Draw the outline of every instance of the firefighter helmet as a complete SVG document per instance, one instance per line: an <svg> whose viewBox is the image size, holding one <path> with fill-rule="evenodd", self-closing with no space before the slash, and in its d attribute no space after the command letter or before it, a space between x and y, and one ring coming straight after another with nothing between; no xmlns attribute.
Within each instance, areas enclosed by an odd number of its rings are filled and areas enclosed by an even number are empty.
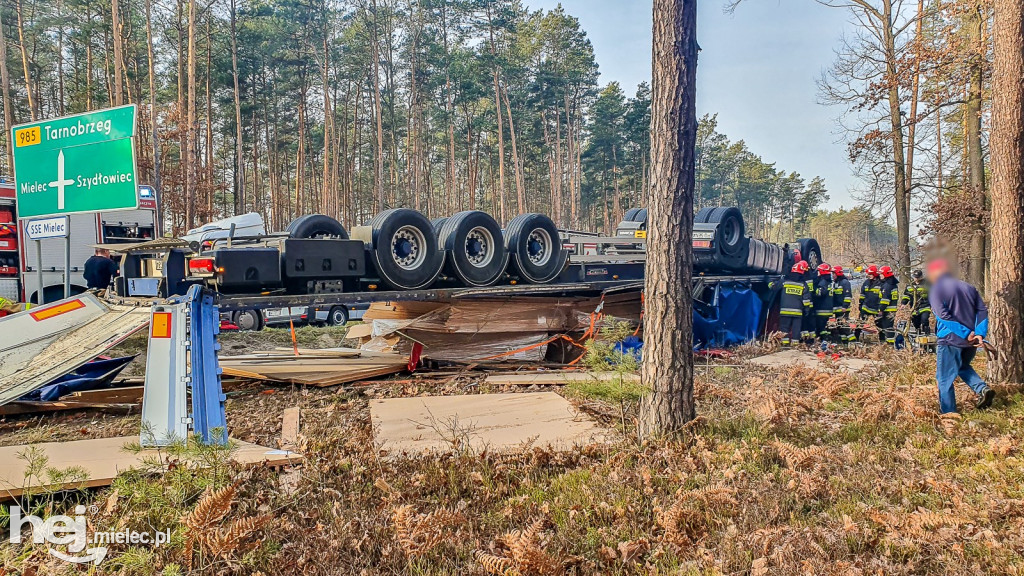
<svg viewBox="0 0 1024 576"><path fill-rule="evenodd" d="M817 268L819 275L822 276L831 275L832 269L830 265L826 263L821 263Z"/></svg>
<svg viewBox="0 0 1024 576"><path fill-rule="evenodd" d="M807 272L809 270L809 266L806 261L800 260L794 264L791 270L793 272L802 274Z"/></svg>
<svg viewBox="0 0 1024 576"><path fill-rule="evenodd" d="M866 268L865 272L867 276L872 277L877 277L879 273L878 267L875 265L871 265Z"/></svg>
<svg viewBox="0 0 1024 576"><path fill-rule="evenodd" d="M923 279L923 271L919 269L912 271L912 276L914 280L919 280Z"/></svg>
<svg viewBox="0 0 1024 576"><path fill-rule="evenodd" d="M832 272L836 277L840 277L844 276L844 271L842 266L837 265L832 268Z"/></svg>
<svg viewBox="0 0 1024 576"><path fill-rule="evenodd" d="M799 249L800 248L795 248L793 251L793 256L794 262L799 262L803 260L803 258Z"/></svg>
<svg viewBox="0 0 1024 576"><path fill-rule="evenodd" d="M883 278L891 278L894 274L893 269L889 266L884 266L879 269L879 272Z"/></svg>

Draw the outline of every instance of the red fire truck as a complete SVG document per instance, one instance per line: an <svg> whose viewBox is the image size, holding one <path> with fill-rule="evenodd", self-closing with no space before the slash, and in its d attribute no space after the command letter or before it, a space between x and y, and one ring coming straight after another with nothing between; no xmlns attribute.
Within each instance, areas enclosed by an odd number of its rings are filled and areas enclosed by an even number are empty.
<svg viewBox="0 0 1024 576"><path fill-rule="evenodd" d="M81 293L87 288L83 273L84 262L94 253L94 245L133 242L155 238L156 200L150 187L140 187L139 209L122 211L70 215L71 257L70 281L72 293ZM0 178L0 296L15 301L39 303L38 263L36 242L29 239L17 220L16 194L13 181ZM42 290L46 303L63 298L64 282L64 240L60 238L41 240L43 283Z"/></svg>

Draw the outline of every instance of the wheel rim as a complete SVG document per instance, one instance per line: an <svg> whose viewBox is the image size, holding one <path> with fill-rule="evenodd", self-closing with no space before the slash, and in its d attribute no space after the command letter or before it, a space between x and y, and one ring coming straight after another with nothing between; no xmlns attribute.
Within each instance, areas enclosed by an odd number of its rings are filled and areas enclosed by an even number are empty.
<svg viewBox="0 0 1024 576"><path fill-rule="evenodd" d="M495 245L493 236L486 228L480 227L475 227L467 233L465 250L467 259L471 265L478 268L482 268L488 265L493 258Z"/></svg>
<svg viewBox="0 0 1024 576"><path fill-rule="evenodd" d="M335 310L332 315L332 320L334 324L339 325L343 323L344 319L344 314L339 310Z"/></svg>
<svg viewBox="0 0 1024 576"><path fill-rule="evenodd" d="M392 258L399 267L405 270L416 270L422 265L426 258L426 238L418 228L413 226L403 226L392 235Z"/></svg>
<svg viewBox="0 0 1024 576"><path fill-rule="evenodd" d="M249 311L241 313L238 317L237 322L240 329L245 330L254 330L258 324L255 318L255 314Z"/></svg>
<svg viewBox="0 0 1024 576"><path fill-rule="evenodd" d="M532 263L538 266L542 266L548 262L551 258L553 246L552 238L548 232L541 228L536 228L531 231L527 240L527 256Z"/></svg>
<svg viewBox="0 0 1024 576"><path fill-rule="evenodd" d="M723 230L723 234L726 244L733 245L737 243L739 239L739 228L735 220L729 219L722 224Z"/></svg>

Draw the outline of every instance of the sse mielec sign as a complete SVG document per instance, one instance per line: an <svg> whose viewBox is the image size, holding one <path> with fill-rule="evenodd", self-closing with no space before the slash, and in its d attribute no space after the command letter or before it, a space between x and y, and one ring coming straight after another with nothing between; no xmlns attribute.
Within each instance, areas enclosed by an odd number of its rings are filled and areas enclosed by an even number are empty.
<svg viewBox="0 0 1024 576"><path fill-rule="evenodd" d="M17 197L18 214L20 218L64 214L137 208L138 200L134 139L136 120L136 105L120 107L26 124L13 127L14 175Z"/></svg>

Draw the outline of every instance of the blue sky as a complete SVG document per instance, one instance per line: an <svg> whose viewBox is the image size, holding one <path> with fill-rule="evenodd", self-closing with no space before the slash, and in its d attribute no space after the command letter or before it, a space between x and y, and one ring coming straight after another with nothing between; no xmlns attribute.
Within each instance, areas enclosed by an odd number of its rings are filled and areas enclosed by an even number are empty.
<svg viewBox="0 0 1024 576"><path fill-rule="evenodd" d="M775 162L778 168L801 173L808 181L815 175L823 177L830 192L830 207L853 206L849 191L857 185L849 164L845 145L839 141L835 119L841 110L819 105L816 81L832 61L839 38L849 26L845 10L824 7L811 0L747 0L732 14L723 14L724 0L704 0L699 3L698 39L702 49L698 67L698 113L718 113L719 130L733 140L744 139L751 150L768 162ZM601 82L619 81L629 95L640 81L649 81L651 53L651 0L524 0L530 8L552 9L560 3L567 12L578 18L593 43L601 73Z"/></svg>

